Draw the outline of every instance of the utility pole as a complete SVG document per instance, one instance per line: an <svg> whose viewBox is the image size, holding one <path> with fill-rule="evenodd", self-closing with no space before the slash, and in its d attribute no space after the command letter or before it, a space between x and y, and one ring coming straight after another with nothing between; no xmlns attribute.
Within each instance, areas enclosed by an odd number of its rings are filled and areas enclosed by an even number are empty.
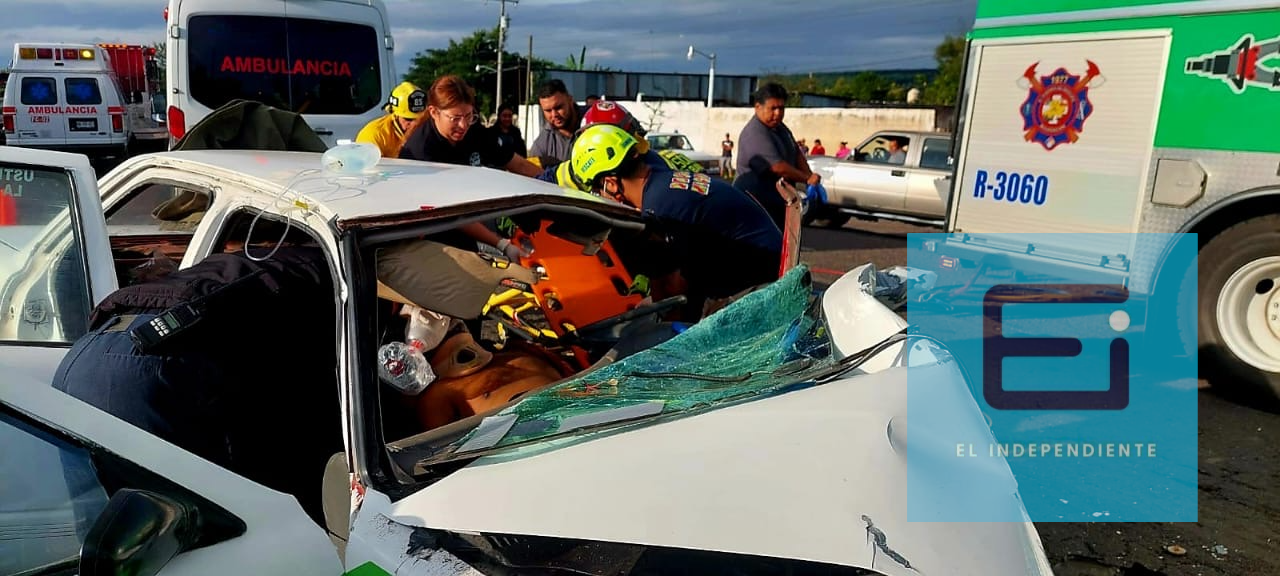
<svg viewBox="0 0 1280 576"><path fill-rule="evenodd" d="M525 82L526 86L525 95L525 101L521 102L520 111L520 119L525 121L525 134L531 133L534 128L529 122L532 120L532 114L529 114L529 104L534 98L534 35L529 35L529 57L525 61Z"/></svg>
<svg viewBox="0 0 1280 576"><path fill-rule="evenodd" d="M497 84L495 106L494 113L496 114L502 101L503 61L503 54L505 50L505 32L509 23L509 19L506 14L505 5L508 1L518 5L518 0L499 0L500 4L500 14L498 30L497 71Z"/></svg>

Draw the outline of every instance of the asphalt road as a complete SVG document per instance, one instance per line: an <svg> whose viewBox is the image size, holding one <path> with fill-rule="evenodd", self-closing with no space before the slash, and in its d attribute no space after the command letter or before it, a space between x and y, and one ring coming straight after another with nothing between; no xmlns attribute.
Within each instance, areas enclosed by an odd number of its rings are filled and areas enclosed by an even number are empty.
<svg viewBox="0 0 1280 576"><path fill-rule="evenodd" d="M1163 575L1167 576L1280 575L1280 415L1256 410L1220 397L1202 380L1198 407L1199 429L1198 523L1083 523L1053 522L1036 524L1057 576ZM802 238L802 261L810 266L819 285L834 281L836 274L869 261L881 268L907 264L908 233L937 232L933 229L889 222L864 222L855 220L838 230L805 228Z"/></svg>

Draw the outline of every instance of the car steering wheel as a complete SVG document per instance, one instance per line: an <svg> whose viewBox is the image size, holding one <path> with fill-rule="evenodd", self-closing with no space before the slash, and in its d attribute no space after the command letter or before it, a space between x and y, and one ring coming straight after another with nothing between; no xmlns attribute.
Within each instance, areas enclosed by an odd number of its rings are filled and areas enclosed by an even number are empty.
<svg viewBox="0 0 1280 576"><path fill-rule="evenodd" d="M876 148L871 155L872 159L878 161L887 162L889 158L889 154L886 148Z"/></svg>
<svg viewBox="0 0 1280 576"><path fill-rule="evenodd" d="M576 331L580 339L596 342L616 342L621 336L622 328L629 323L642 318L658 316L687 303L687 298L681 294L658 301L642 305L623 313L597 321L586 326L579 327Z"/></svg>

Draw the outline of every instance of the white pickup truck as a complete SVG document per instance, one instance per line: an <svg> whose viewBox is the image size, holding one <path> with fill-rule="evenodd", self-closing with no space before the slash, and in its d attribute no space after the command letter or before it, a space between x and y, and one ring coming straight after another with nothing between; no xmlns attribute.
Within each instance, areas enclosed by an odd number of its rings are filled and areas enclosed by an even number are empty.
<svg viewBox="0 0 1280 576"><path fill-rule="evenodd" d="M699 165L702 172L714 176L719 176L721 157L708 153L696 150L685 135L677 133L648 133L646 138L652 149L661 154L665 151L671 151L681 154Z"/></svg>
<svg viewBox="0 0 1280 576"><path fill-rule="evenodd" d="M825 222L829 226L840 227L852 217L867 219L891 219L938 226L943 225L953 172L951 153L953 138L949 133L908 131L879 131L858 145L850 155L842 159L824 156L808 157L811 169L820 175L827 194L825 198L810 198L810 205L805 217L805 223Z"/></svg>

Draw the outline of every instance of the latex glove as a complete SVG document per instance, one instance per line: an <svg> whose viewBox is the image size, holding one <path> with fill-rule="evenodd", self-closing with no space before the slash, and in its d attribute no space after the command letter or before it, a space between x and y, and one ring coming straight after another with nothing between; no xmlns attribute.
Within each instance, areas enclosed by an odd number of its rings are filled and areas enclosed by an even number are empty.
<svg viewBox="0 0 1280 576"><path fill-rule="evenodd" d="M508 259L513 262L518 262L522 257L526 258L532 255L532 250L527 250L520 246L512 242L507 238L501 238L496 247L505 254Z"/></svg>

